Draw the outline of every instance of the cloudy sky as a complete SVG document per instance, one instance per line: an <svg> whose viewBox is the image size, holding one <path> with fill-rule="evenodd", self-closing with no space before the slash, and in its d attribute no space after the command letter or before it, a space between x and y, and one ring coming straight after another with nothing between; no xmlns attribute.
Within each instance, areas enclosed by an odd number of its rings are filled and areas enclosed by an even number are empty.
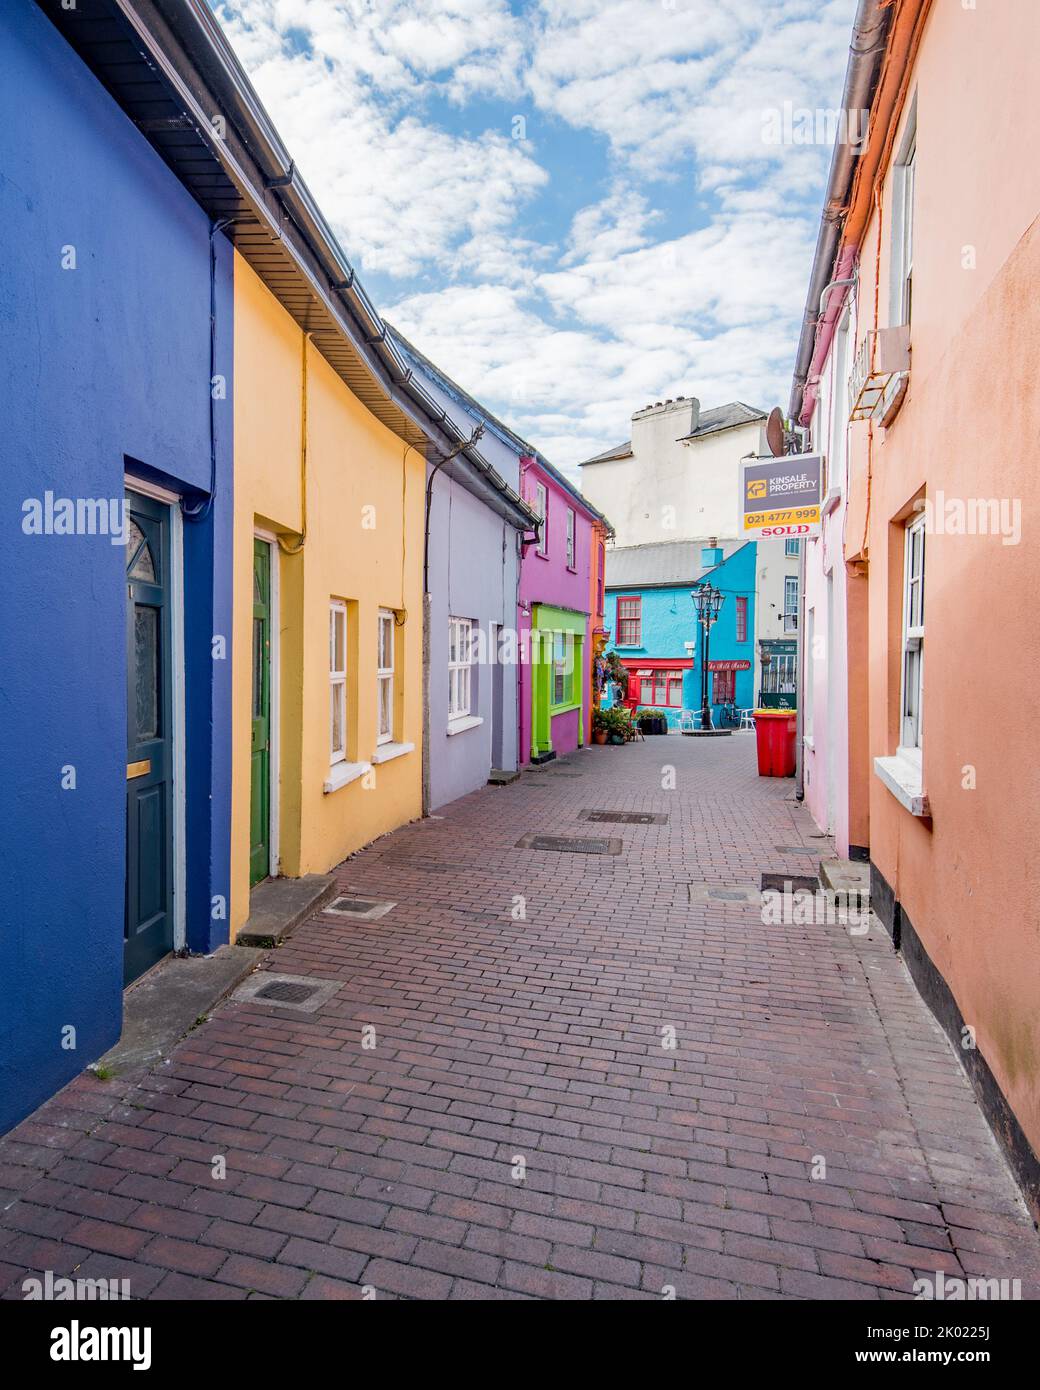
<svg viewBox="0 0 1040 1390"><path fill-rule="evenodd" d="M856 0L217 0L215 9L299 168L381 312L445 370L568 472L578 461L628 437L631 412L665 396L696 395L705 408L738 399L766 408L786 402L829 156L828 145L776 140L779 114L837 107Z"/></svg>

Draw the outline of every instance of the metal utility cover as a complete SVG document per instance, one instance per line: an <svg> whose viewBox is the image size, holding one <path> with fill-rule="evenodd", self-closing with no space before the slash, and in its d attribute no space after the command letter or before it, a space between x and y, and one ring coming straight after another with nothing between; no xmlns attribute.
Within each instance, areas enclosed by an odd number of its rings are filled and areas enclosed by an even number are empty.
<svg viewBox="0 0 1040 1390"><path fill-rule="evenodd" d="M666 824L668 820L668 813L630 812L621 812L597 810L586 810L581 813L581 818L591 822L642 825L655 825Z"/></svg>
<svg viewBox="0 0 1040 1390"><path fill-rule="evenodd" d="M255 997L267 1001L272 1001L280 1003L299 1004L313 997L317 990L318 986L282 981L277 981L263 987Z"/></svg>
<svg viewBox="0 0 1040 1390"><path fill-rule="evenodd" d="M620 854L624 843L619 839L605 839L531 834L523 837L517 844L517 848L523 848L587 854L614 855Z"/></svg>
<svg viewBox="0 0 1040 1390"><path fill-rule="evenodd" d="M807 846L777 845L773 848L779 853L783 854L814 855L819 853L818 848Z"/></svg>
<svg viewBox="0 0 1040 1390"><path fill-rule="evenodd" d="M779 872L769 872L761 874L761 892L770 891L782 893L788 890L792 892L803 891L816 892L820 886L818 877Z"/></svg>
<svg viewBox="0 0 1040 1390"><path fill-rule="evenodd" d="M692 882L687 884L688 895L690 904L703 906L726 903L741 903L758 905L760 901L760 891L753 883L741 882L724 885L712 882Z"/></svg>
<svg viewBox="0 0 1040 1390"><path fill-rule="evenodd" d="M368 921L376 920L386 915L396 906L395 902L376 900L369 898L342 896L335 899L322 910L327 913L349 917L355 920Z"/></svg>
<svg viewBox="0 0 1040 1390"><path fill-rule="evenodd" d="M252 1003L304 1013L316 1013L341 987L340 982L264 971L258 971L250 976L232 995L232 1002Z"/></svg>

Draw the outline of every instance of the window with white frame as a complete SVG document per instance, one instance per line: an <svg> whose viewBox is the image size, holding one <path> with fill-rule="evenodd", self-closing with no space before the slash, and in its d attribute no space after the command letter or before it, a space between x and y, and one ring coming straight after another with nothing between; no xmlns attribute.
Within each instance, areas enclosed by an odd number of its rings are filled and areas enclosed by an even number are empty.
<svg viewBox="0 0 1040 1390"><path fill-rule="evenodd" d="M904 559L900 752L920 760L922 743L922 726L925 566L925 518L923 513L906 527Z"/></svg>
<svg viewBox="0 0 1040 1390"><path fill-rule="evenodd" d="M566 546L566 560L567 568L573 571L576 567L576 515L573 509L568 508L566 513L567 521Z"/></svg>
<svg viewBox="0 0 1040 1390"><path fill-rule="evenodd" d="M448 711L449 721L462 718L471 715L473 648L473 624L470 619L451 617L449 621L449 651L448 655L449 703Z"/></svg>
<svg viewBox="0 0 1040 1390"><path fill-rule="evenodd" d="M790 575L785 577L784 632L796 632L798 624L799 594L799 581L797 576Z"/></svg>
<svg viewBox="0 0 1040 1390"><path fill-rule="evenodd" d="M796 538L787 538L785 541L785 556L790 557L798 557L800 552L800 540Z"/></svg>
<svg viewBox="0 0 1040 1390"><path fill-rule="evenodd" d="M541 483L535 483L534 509L540 520L536 553L542 556L548 556L548 541L547 530L548 494L545 485Z"/></svg>
<svg viewBox="0 0 1040 1390"><path fill-rule="evenodd" d="M638 673L640 681L639 690L639 704L648 707L669 707L682 708L682 673L666 669L640 669Z"/></svg>
<svg viewBox="0 0 1040 1390"><path fill-rule="evenodd" d="M377 743L392 742L394 733L394 702L395 614L389 610L380 610L378 616L378 645L377 668L378 692L378 730Z"/></svg>
<svg viewBox="0 0 1040 1390"><path fill-rule="evenodd" d="M347 702L346 679L347 617L346 603L334 599L330 601L329 622L330 739L330 766L346 760L346 722Z"/></svg>
<svg viewBox="0 0 1040 1390"><path fill-rule="evenodd" d="M915 202L917 117L915 100L910 111L894 171L894 202L892 220L892 264L891 323L896 326L911 323L914 250L914 212Z"/></svg>
<svg viewBox="0 0 1040 1390"><path fill-rule="evenodd" d="M573 703L574 651L574 640L572 634L556 631L553 635L553 690L552 705L557 706Z"/></svg>
<svg viewBox="0 0 1040 1390"><path fill-rule="evenodd" d="M641 646L641 596L627 596L617 598L617 646Z"/></svg>

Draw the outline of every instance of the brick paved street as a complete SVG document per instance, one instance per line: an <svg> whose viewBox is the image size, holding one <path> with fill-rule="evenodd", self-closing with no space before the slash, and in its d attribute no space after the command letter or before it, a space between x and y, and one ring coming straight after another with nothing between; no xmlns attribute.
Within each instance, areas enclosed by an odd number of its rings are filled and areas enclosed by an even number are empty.
<svg viewBox="0 0 1040 1390"><path fill-rule="evenodd" d="M705 741L675 736L617 749L596 747L501 789L487 788L380 841L339 868L341 887L398 903L386 917L366 923L319 913L268 959L265 968L337 982L341 988L316 1015L227 1001L160 1066L117 1082L82 1077L0 1144L0 1285L15 1298L28 1271L130 1279L135 1298L358 1297L370 1285L378 1298L658 1298L671 1285L679 1298L906 1297L920 1273L1021 1279L1023 1298L1040 1294L1038 1240L954 1057L879 927L857 939L837 925L762 925L760 907L734 899L703 902L705 882L727 888L770 870L809 871L826 846L794 799L792 781L759 781L750 736ZM526 834L619 836L625 847L617 857L516 848ZM666 825L591 824L578 816L585 809L665 812ZM676 789L662 790L663 764L675 764ZM811 1180L814 1156L826 1159L826 1179ZM226 1155L226 1178L213 1177L213 1155ZM676 1049L661 1046L665 1028L676 1029Z"/></svg>

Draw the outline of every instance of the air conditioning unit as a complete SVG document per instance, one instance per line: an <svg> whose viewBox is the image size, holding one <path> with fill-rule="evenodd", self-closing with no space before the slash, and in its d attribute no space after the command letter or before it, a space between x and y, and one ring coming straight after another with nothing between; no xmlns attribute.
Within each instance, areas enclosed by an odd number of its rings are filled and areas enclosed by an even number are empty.
<svg viewBox="0 0 1040 1390"><path fill-rule="evenodd" d="M858 350L849 382L851 420L876 420L886 425L895 417L907 389L910 366L909 324L898 327L867 331Z"/></svg>

